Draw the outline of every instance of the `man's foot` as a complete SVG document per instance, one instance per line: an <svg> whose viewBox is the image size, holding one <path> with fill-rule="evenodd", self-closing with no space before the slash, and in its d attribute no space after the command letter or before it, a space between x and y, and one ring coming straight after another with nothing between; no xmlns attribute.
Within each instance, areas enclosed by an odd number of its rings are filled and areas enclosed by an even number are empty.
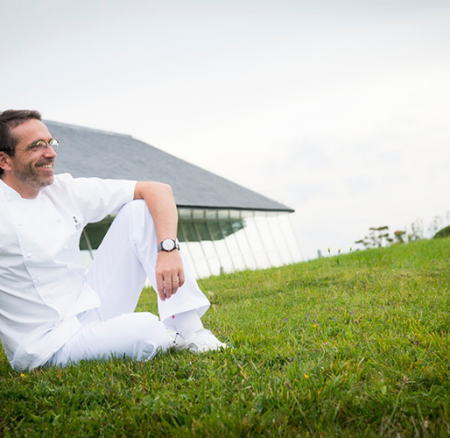
<svg viewBox="0 0 450 438"><path fill-rule="evenodd" d="M201 329L190 336L185 340L178 334L175 335L173 346L179 350L188 349L193 352L198 353L217 350L221 348L225 348L228 346L226 344L219 341L209 330L205 329Z"/></svg>
<svg viewBox="0 0 450 438"><path fill-rule="evenodd" d="M177 338L179 338L179 336L177 332L171 329L167 328L166 327L166 331L169 337L170 341L170 346L168 347L175 347Z"/></svg>

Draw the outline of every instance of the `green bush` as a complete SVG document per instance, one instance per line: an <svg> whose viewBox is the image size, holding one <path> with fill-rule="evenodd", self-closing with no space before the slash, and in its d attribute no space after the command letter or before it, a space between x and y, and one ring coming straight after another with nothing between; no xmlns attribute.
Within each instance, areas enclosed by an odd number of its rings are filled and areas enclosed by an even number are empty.
<svg viewBox="0 0 450 438"><path fill-rule="evenodd" d="M450 226L447 226L439 231L435 234L434 239L443 238L450 236Z"/></svg>

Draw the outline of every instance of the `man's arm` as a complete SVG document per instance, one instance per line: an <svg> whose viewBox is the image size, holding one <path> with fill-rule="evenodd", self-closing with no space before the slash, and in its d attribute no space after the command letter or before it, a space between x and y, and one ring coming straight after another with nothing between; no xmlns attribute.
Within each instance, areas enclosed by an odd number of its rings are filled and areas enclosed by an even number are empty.
<svg viewBox="0 0 450 438"><path fill-rule="evenodd" d="M165 184L156 182L138 182L135 188L134 199L144 199L153 218L155 224L158 243L167 238L176 240L178 218L176 206L171 187ZM184 284L184 274L182 260L178 250L174 250L170 252L160 251L158 255L156 267L156 273L157 291L161 300L164 300L177 292L178 288ZM172 282L178 280L179 282Z"/></svg>

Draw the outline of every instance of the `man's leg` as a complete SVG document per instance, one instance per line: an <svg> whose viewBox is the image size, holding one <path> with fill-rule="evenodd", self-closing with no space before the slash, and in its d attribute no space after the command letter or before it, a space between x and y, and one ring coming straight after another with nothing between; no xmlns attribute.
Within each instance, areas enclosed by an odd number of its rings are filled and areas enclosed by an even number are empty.
<svg viewBox="0 0 450 438"><path fill-rule="evenodd" d="M159 352L165 352L171 344L170 339L165 327L156 316L149 313L131 313L118 316L102 322L95 308L78 316L83 328L65 344L62 348L57 351L47 363L47 365L64 366L84 360L101 359L108 359L114 357L128 357L138 360L150 360Z"/></svg>
<svg viewBox="0 0 450 438"><path fill-rule="evenodd" d="M117 216L96 254L93 262L86 276L86 281L100 296L102 303L100 314L102 320L106 320L124 313L134 312L136 306L147 276L156 291L155 269L157 257L157 248L156 233L153 220L144 201L138 200L125 205ZM211 304L200 290L191 272L181 249L185 274L185 284L169 299L162 301L158 298L158 307L161 320L170 325L173 316L185 312L193 310L200 318Z"/></svg>
<svg viewBox="0 0 450 438"><path fill-rule="evenodd" d="M129 203L123 207L116 218L97 252L93 263L87 275L86 281L99 295L103 304L99 310L100 318L105 321L125 313L134 312L146 275L156 291L155 269L157 258L157 244L155 226L150 213L144 201L140 200ZM180 253L183 260L185 275L185 283L171 298L161 302L158 296L158 305L160 317L165 326L181 334L182 339L177 338L179 347L184 346L198 352L225 347L209 331L204 330L200 318L209 307L210 303L200 290L189 267L181 249Z"/></svg>
<svg viewBox="0 0 450 438"><path fill-rule="evenodd" d="M141 360L151 359L160 351L164 352L170 345L186 347L199 352L218 348L226 345L221 343L208 331L203 329L200 318L208 308L210 304L198 286L181 251L185 273L185 284L169 299L163 302L158 299L159 312L163 323L158 321L157 317L147 312L134 313L141 292L147 275L156 291L155 271L157 252L156 234L153 220L144 201L133 201L122 208L104 239L86 276L86 281L100 296L102 303L101 308L89 310L78 316L83 328L52 356L47 365L65 365L83 360L125 356ZM166 327L176 331L182 331L186 333L187 342L177 336L175 344L167 332Z"/></svg>

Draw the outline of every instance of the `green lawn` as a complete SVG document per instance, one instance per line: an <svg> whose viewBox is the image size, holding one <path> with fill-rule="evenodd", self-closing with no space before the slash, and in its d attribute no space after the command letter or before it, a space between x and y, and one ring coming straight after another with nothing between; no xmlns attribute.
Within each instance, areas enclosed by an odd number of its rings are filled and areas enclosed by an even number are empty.
<svg viewBox="0 0 450 438"><path fill-rule="evenodd" d="M0 358L0 436L185 436L192 437L215 436L362 436L399 437L450 436L450 289L449 285L450 243L449 238L352 253L264 271L249 271L201 280L201 286L213 304L204 319L205 325L234 348L198 356L187 352L173 352L144 363L119 359L107 362L89 362L63 369L38 370L20 375L12 370L1 351ZM155 311L156 300L153 292L145 290L138 309Z"/></svg>

